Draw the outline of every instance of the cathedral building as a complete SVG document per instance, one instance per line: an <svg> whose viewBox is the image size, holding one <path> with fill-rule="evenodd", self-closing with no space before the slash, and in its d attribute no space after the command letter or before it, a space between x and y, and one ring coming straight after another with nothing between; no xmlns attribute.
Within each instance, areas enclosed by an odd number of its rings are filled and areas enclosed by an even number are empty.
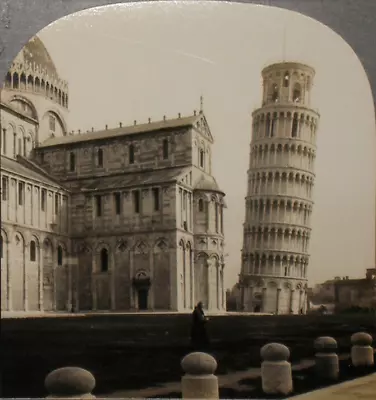
<svg viewBox="0 0 376 400"><path fill-rule="evenodd" d="M310 67L300 63L285 62L267 66L262 72L263 86L262 106L253 112L253 130L250 148L250 162L249 166L242 254L242 264L239 279L241 309L247 311L280 314L305 313L307 306L307 271L309 259L309 243L311 232L310 224L313 205L312 192L315 177L314 168L316 153L316 139L319 115L311 106L310 101L315 71Z"/></svg>
<svg viewBox="0 0 376 400"><path fill-rule="evenodd" d="M190 311L197 301L202 301L209 312L225 311L224 270L224 193L219 187L211 171L213 137L202 109L190 116L163 120L128 126L74 134L68 132L68 84L60 78L47 50L39 38L35 36L16 58L7 75L1 94L1 297L2 311L130 311L135 310Z"/></svg>

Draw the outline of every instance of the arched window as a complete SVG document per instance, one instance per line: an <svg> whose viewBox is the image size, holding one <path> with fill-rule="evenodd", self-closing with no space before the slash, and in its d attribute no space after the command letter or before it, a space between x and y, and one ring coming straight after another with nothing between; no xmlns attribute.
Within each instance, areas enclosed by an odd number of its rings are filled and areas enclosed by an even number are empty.
<svg viewBox="0 0 376 400"><path fill-rule="evenodd" d="M277 113L275 113L274 112L273 117L271 125L271 129L270 136L273 137L274 137L275 133L275 129L277 120Z"/></svg>
<svg viewBox="0 0 376 400"><path fill-rule="evenodd" d="M283 81L284 87L289 87L290 77L289 72L285 72L284 79L284 83Z"/></svg>
<svg viewBox="0 0 376 400"><path fill-rule="evenodd" d="M16 73L14 73L13 76L13 87L14 89L18 89L19 87L19 75Z"/></svg>
<svg viewBox="0 0 376 400"><path fill-rule="evenodd" d="M297 103L301 101L301 85L299 83L295 83L293 92L293 96L292 100Z"/></svg>
<svg viewBox="0 0 376 400"><path fill-rule="evenodd" d="M30 260L31 262L35 262L36 260L36 245L35 241L32 240L30 243Z"/></svg>
<svg viewBox="0 0 376 400"><path fill-rule="evenodd" d="M169 158L169 144L167 139L164 139L163 142L163 159L165 159L165 160Z"/></svg>
<svg viewBox="0 0 376 400"><path fill-rule="evenodd" d="M198 204L198 208L199 212L203 212L204 210L204 203L203 199L199 199Z"/></svg>
<svg viewBox="0 0 376 400"><path fill-rule="evenodd" d="M270 133L270 124L271 122L270 117L270 113L268 113L266 117L265 134L266 137L269 137Z"/></svg>
<svg viewBox="0 0 376 400"><path fill-rule="evenodd" d="M297 137L298 125L298 118L297 113L294 113L292 124L292 137Z"/></svg>
<svg viewBox="0 0 376 400"><path fill-rule="evenodd" d="M57 251L57 262L58 266L62 266L63 264L63 250L61 246L59 244Z"/></svg>
<svg viewBox="0 0 376 400"><path fill-rule="evenodd" d="M104 248L103 248L100 253L100 266L101 272L107 272L108 270L108 250Z"/></svg>
<svg viewBox="0 0 376 400"><path fill-rule="evenodd" d="M134 164L135 156L134 145L132 144L130 145L129 146L129 164Z"/></svg>
<svg viewBox="0 0 376 400"><path fill-rule="evenodd" d="M279 98L279 93L277 84L273 84L272 95L272 101L274 102L278 102Z"/></svg>
<svg viewBox="0 0 376 400"><path fill-rule="evenodd" d="M98 149L97 159L97 163L98 167L103 167L103 151L102 149Z"/></svg>
<svg viewBox="0 0 376 400"><path fill-rule="evenodd" d="M4 238L0 237L0 258L3 258L3 239Z"/></svg>
<svg viewBox="0 0 376 400"><path fill-rule="evenodd" d="M69 163L70 171L75 171L76 165L75 159L75 155L72 151L69 156Z"/></svg>
<svg viewBox="0 0 376 400"><path fill-rule="evenodd" d="M204 168L204 150L202 149L200 149L199 154L199 164L201 168Z"/></svg>

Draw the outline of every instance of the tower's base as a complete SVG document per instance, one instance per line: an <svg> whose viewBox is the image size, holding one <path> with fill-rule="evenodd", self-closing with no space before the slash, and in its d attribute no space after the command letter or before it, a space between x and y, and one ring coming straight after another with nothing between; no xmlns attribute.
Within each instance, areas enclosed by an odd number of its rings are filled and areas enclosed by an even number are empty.
<svg viewBox="0 0 376 400"><path fill-rule="evenodd" d="M258 286L244 285L241 289L240 310L246 312L276 314L305 314L307 310L307 299L305 286L305 282L292 282L286 281L278 285L272 281L265 286Z"/></svg>

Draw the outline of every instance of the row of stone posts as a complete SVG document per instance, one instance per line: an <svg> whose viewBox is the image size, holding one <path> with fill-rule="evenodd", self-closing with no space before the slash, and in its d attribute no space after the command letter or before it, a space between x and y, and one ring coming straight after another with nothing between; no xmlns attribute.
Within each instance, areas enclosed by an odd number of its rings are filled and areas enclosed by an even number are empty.
<svg viewBox="0 0 376 400"><path fill-rule="evenodd" d="M194 352L189 354L182 359L181 365L185 374L182 378L182 399L219 399L219 386L218 379L214 374L217 368L217 362L210 354L199 352ZM262 388L265 394L287 395L293 392L293 385L291 363L288 361L290 357L290 351L285 345L277 343L269 343L262 347L261 352L262 363L261 368ZM57 398L61 399L76 398L94 398L92 392L95 387L95 378L89 371L76 367L65 367L53 371L46 377L45 386L50 395L46 398ZM331 337L319 337L314 341L315 355L315 370L316 376L325 381L335 381L339 376L339 359L337 353L337 341ZM363 332L359 332L351 336L351 362L354 367L369 367L374 365L374 350L372 346L373 339L371 335Z"/></svg>

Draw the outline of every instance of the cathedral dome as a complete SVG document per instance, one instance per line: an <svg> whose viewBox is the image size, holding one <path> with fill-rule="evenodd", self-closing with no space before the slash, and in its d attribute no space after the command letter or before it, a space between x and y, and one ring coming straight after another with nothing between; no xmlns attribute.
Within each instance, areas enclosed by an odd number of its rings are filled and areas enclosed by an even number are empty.
<svg viewBox="0 0 376 400"><path fill-rule="evenodd" d="M27 93L41 95L68 110L68 83L64 80L60 78L55 65L47 49L39 37L34 36L24 47L18 54L12 64L6 76L4 85L5 89L19 92L16 94Z"/></svg>
<svg viewBox="0 0 376 400"><path fill-rule="evenodd" d="M32 64L34 63L42 68L42 70L45 70L50 77L57 77L58 75L57 70L53 61L48 51L41 40L35 35L25 46L19 55L23 58L24 62Z"/></svg>
<svg viewBox="0 0 376 400"><path fill-rule="evenodd" d="M195 190L208 191L223 193L223 192L219 187L217 183L213 177L206 177L203 175L199 181L197 183L194 188Z"/></svg>

